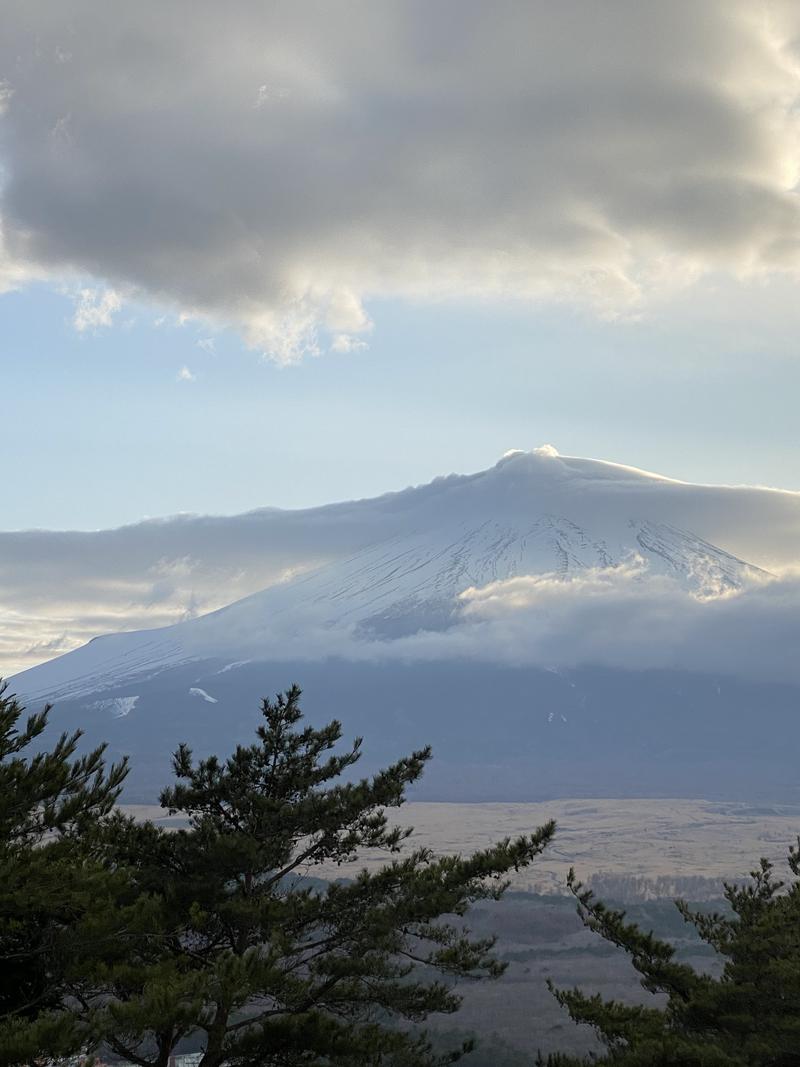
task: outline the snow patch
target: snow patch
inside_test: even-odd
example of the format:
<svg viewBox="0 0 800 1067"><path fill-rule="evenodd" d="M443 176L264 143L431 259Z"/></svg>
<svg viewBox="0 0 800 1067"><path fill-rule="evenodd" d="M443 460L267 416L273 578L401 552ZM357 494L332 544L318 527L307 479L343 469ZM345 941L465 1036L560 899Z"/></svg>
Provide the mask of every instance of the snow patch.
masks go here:
<svg viewBox="0 0 800 1067"><path fill-rule="evenodd" d="M133 696L119 697L100 700L89 705L90 710L107 711L115 718L125 717L134 709L139 699L138 694Z"/></svg>
<svg viewBox="0 0 800 1067"><path fill-rule="evenodd" d="M226 665L216 672L216 674L223 674L233 670L236 670L253 662L253 659L243 659L232 662Z"/></svg>
<svg viewBox="0 0 800 1067"><path fill-rule="evenodd" d="M210 695L204 690L202 688L192 687L189 690L190 695L198 696L206 702L214 704L218 703L218 700Z"/></svg>

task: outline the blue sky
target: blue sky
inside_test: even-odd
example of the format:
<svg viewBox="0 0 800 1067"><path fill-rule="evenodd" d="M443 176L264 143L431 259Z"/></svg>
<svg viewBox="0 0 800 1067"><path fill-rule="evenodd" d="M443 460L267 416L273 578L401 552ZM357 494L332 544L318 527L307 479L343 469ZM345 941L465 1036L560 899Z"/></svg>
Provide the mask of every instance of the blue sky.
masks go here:
<svg viewBox="0 0 800 1067"><path fill-rule="evenodd" d="M366 349L308 357L298 365L281 366L246 348L234 330L211 331L176 319L140 305L127 308L110 327L77 332L72 325L73 301L45 284L0 296L3 331L3 391L7 400L0 430L0 446L6 458L3 528L97 528L180 511L231 513L262 505L295 507L380 493L453 471L467 472L491 465L506 449L552 442L563 453L612 459L685 479L800 487L796 443L796 403L800 382L797 358L769 336L736 338L709 314L618 323L564 307L382 301L369 306L374 325ZM754 318L762 310L757 292L751 295ZM195 380L178 378L186 366Z"/></svg>
<svg viewBox="0 0 800 1067"><path fill-rule="evenodd" d="M799 487L796 418L800 324L800 17L795 6L776 2L508 4L500 18L489 4L352 1L347 21L330 5L136 4L121 18L93 0L11 0L0 46L0 378L3 394L4 512L0 528L99 528L182 511L232 513L264 505L295 507L375 494L449 473L487 468L506 450L552 443L563 453L610 459L684 479Z"/></svg>

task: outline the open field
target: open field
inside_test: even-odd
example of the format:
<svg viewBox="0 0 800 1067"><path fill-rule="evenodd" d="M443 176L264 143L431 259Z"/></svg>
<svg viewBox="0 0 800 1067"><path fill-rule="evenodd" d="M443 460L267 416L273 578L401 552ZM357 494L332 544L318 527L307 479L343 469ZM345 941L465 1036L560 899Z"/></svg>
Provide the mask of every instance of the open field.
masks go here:
<svg viewBox="0 0 800 1067"><path fill-rule="evenodd" d="M553 846L528 869L514 877L513 889L544 894L562 892L568 867L573 866L584 881L590 878L600 887L610 886L618 897L626 879L642 883L642 895L668 896L684 892L696 899L718 895L721 880L744 877L762 854L780 863L800 830L800 807L755 807L741 804L679 799L565 799L533 804L491 803L472 804L410 802L392 814L393 820L416 828L410 844L423 845L443 853L465 852L490 845L499 838L526 833L548 819L555 818L559 827ZM363 855L356 865L315 867L311 873L325 877L347 877L362 866L372 868L385 861L384 855ZM125 809L140 816L175 823L157 806L134 805ZM709 885L688 880L709 879Z"/></svg>

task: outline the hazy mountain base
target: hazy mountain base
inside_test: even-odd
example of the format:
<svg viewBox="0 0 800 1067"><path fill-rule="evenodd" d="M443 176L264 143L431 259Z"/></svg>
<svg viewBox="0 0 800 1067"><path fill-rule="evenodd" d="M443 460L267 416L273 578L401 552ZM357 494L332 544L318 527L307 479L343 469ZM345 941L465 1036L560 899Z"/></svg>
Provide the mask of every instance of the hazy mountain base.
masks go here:
<svg viewBox="0 0 800 1067"><path fill-rule="evenodd" d="M513 893L497 904L478 905L470 914L469 925L477 932L498 934L497 954L509 964L505 974L498 982L462 984L463 1004L460 1013L451 1019L432 1019L432 1029L447 1031L458 1027L474 1033L480 1042L474 1058L464 1061L479 1067L497 1062L513 1067L530 1066L537 1049L586 1053L600 1048L591 1030L575 1026L548 991L546 981L549 977L559 987L579 985L586 990L630 1002L659 1004L659 1000L642 989L626 955L584 929L578 918L571 898ZM677 944L679 957L699 970L713 971L719 966L714 955L683 922L670 900L660 900L630 906L627 914L644 928L653 930ZM708 906L722 906L722 901L708 902Z"/></svg>
<svg viewBox="0 0 800 1067"><path fill-rule="evenodd" d="M477 904L468 914L468 926L479 936L497 935L496 955L508 964L505 974L496 981L461 982L457 987L463 998L461 1010L453 1016L431 1016L424 1025L442 1050L457 1048L467 1036L477 1039L477 1049L462 1062L470 1067L531 1067L537 1050L584 1053L601 1048L590 1029L575 1026L546 988L548 977L563 988L575 985L629 1002L657 1003L661 1001L642 989L627 956L585 929L579 921L572 897L511 892L501 902ZM627 911L632 920L677 944L679 957L699 970L717 970L717 959L682 920L670 899L633 904ZM198 1039L189 1037L179 1046L182 1053L199 1049ZM703 907L725 908L724 900L707 901Z"/></svg>
<svg viewBox="0 0 800 1067"><path fill-rule="evenodd" d="M627 671L589 667L556 671L461 661L429 663L359 662L332 659L321 662L266 662L235 664L210 660L186 664L110 686L85 697L58 700L52 716L54 730L83 728L87 745L107 741L112 759L125 752L133 759L125 800L150 803L170 779L170 756L180 741L188 741L198 755L229 753L237 743L249 743L258 720L258 700L298 680L302 684L308 721L317 726L335 716L343 721L345 736L364 735L365 747L358 773L370 772L425 743L433 744L434 757L414 798L445 801L534 801L557 797L693 797L772 804L800 803L795 753L800 745L800 687L752 682L679 671Z"/></svg>

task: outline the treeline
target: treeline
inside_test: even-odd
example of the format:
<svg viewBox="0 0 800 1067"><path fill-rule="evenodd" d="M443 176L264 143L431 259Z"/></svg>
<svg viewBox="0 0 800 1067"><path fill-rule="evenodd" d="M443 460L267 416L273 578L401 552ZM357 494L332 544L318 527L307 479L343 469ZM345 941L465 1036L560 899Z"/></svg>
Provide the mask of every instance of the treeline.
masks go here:
<svg viewBox="0 0 800 1067"><path fill-rule="evenodd" d="M651 900L662 900L669 897L680 897L694 901L717 900L720 894L720 884L718 879L699 875L682 876L673 874L650 877L639 875L626 875L609 872L595 872L587 880L587 885L596 895L612 899L617 902L627 904Z"/></svg>
<svg viewBox="0 0 800 1067"><path fill-rule="evenodd" d="M24 719L21 705L0 688L0 1065L44 1064L99 1051L144 1067L167 1067L171 1056L189 1040L202 1050L201 1067L276 1065L383 1065L421 1067L485 1059L472 1040L429 1038L423 1028L428 1016L458 1011L457 979L497 979L505 969L494 953L494 938L474 938L464 922L471 903L503 897L509 874L533 862L555 835L553 822L470 855L441 857L413 845L411 830L391 826L385 811L399 806L431 756L424 748L371 777L354 776L362 741L341 750L341 726L336 720L320 730L303 724L297 686L263 703L255 740L227 757L196 760L185 745L174 754L175 783L161 793L161 804L186 824L174 831L126 816L115 807L128 769L125 763L106 767L103 748L78 756L79 734L61 737L51 749L40 749L50 708ZM699 1067L800 1064L800 852L790 850L791 883L783 885L764 860L746 886L725 886L725 914L696 913L679 901L678 911L725 963L716 979L676 960L672 945L626 920L624 912L607 907L571 873L568 883L585 926L628 954L646 990L661 995L652 1006L630 1006L574 990L551 990L575 1021L593 1026L605 1046L602 1064ZM385 851L385 866L347 881L324 882L312 876L320 864L352 862L366 848ZM568 1067L589 1062L558 1053L535 1061L549 1067Z"/></svg>

